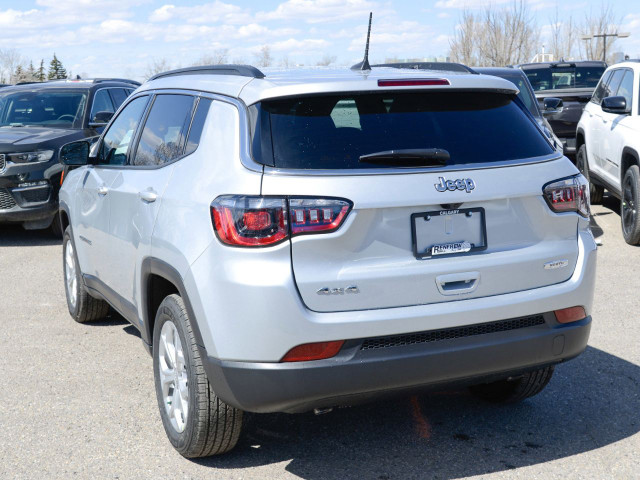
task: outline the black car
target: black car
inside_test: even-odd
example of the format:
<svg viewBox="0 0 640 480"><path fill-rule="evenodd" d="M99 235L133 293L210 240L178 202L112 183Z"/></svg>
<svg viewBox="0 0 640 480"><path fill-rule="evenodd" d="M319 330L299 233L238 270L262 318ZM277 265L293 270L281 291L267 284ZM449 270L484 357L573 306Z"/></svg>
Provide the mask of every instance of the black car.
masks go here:
<svg viewBox="0 0 640 480"><path fill-rule="evenodd" d="M607 63L600 61L573 61L569 62L546 62L518 65L527 76L534 90L537 99L554 132L563 143L565 156L575 157L576 152L576 129L584 107L591 98L599 80L607 67Z"/></svg>
<svg viewBox="0 0 640 480"><path fill-rule="evenodd" d="M134 81L119 79L96 79L92 80L66 80L24 84L2 88L0 92L0 223L20 223L26 229L42 229L51 227L55 234L60 235L59 222L53 222L58 210L58 194L64 170L58 159L60 147L72 141L99 135L113 114L122 103L140 84Z"/></svg>
<svg viewBox="0 0 640 480"><path fill-rule="evenodd" d="M563 144L555 134L551 126L545 117L537 101L532 87L526 75L522 70L510 67L474 67L473 70L480 74L496 76L505 79L514 83L519 90L518 96L535 119L556 149L561 153L563 150Z"/></svg>

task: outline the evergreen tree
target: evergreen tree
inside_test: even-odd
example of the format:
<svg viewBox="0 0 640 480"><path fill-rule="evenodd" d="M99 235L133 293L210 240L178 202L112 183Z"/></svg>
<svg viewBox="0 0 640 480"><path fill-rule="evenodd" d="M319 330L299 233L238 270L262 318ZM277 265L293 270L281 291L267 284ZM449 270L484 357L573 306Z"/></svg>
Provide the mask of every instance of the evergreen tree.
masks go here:
<svg viewBox="0 0 640 480"><path fill-rule="evenodd" d="M25 74L24 70L21 65L18 65L13 75L13 83L17 83L25 81Z"/></svg>
<svg viewBox="0 0 640 480"><path fill-rule="evenodd" d="M46 76L44 66L44 61L42 58L40 65L40 66L35 75L36 79L40 82L44 82L46 80Z"/></svg>
<svg viewBox="0 0 640 480"><path fill-rule="evenodd" d="M48 74L48 79L52 80L55 79L67 79L67 74L66 70L60 61L54 52L53 58L50 63Z"/></svg>
<svg viewBox="0 0 640 480"><path fill-rule="evenodd" d="M34 67L33 62L31 60L29 66L27 70L27 75L29 79L29 81L35 81L37 76L37 73Z"/></svg>

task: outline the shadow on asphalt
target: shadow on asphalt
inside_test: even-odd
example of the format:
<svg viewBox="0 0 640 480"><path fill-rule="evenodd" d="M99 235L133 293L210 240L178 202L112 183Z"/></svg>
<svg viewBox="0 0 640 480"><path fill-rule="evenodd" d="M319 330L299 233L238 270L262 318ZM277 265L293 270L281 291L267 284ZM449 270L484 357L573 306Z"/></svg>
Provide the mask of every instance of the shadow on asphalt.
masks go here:
<svg viewBox="0 0 640 480"><path fill-rule="evenodd" d="M11 246L37 246L60 245L62 244L62 240L53 236L53 235L49 229L41 230L24 230L20 225L0 225L0 247Z"/></svg>
<svg viewBox="0 0 640 480"><path fill-rule="evenodd" d="M228 455L196 460L201 465L226 469L241 469L287 461L286 471L308 480L357 478L364 479L402 479L415 478L452 479L503 471L547 462L600 448L636 434L640 429L640 395L640 367L596 348L588 347L584 354L567 364L558 366L550 385L539 395L519 404L502 406L484 403L463 392L444 392L337 410L326 415L300 414L247 415L245 433L237 448Z"/></svg>

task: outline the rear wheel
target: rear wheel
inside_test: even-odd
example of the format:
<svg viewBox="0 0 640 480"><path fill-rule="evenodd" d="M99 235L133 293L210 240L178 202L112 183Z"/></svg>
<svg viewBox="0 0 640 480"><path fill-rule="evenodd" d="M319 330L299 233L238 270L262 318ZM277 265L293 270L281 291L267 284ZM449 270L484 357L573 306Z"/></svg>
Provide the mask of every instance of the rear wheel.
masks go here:
<svg viewBox="0 0 640 480"><path fill-rule="evenodd" d="M586 145L582 145L579 150L577 155L576 162L576 166L578 169L589 182L590 196L590 203L593 204L601 203L603 196L604 192L604 188L591 182L587 158Z"/></svg>
<svg viewBox="0 0 640 480"><path fill-rule="evenodd" d="M66 296L69 313L76 322L83 323L104 319L107 315L109 310L109 306L105 301L97 299L89 295L84 286L71 233L70 226L64 231L63 242L63 268L65 283Z"/></svg>
<svg viewBox="0 0 640 480"><path fill-rule="evenodd" d="M175 294L166 297L158 309L154 326L153 345L154 376L157 400L165 432L175 449L183 456L191 458L222 454L232 450L238 442L242 426L243 412L222 402L216 395L206 375L185 306L181 297Z"/></svg>
<svg viewBox="0 0 640 480"><path fill-rule="evenodd" d="M635 245L640 244L640 214L638 210L640 207L640 168L636 165L632 165L626 172L622 182L621 209L621 219L623 235L625 240L628 244Z"/></svg>
<svg viewBox="0 0 640 480"><path fill-rule="evenodd" d="M471 393L487 401L498 403L513 403L518 402L535 395L541 392L549 382L553 374L554 370L553 365L542 369L526 373L520 377L513 379L507 379L485 384L476 385L469 388Z"/></svg>

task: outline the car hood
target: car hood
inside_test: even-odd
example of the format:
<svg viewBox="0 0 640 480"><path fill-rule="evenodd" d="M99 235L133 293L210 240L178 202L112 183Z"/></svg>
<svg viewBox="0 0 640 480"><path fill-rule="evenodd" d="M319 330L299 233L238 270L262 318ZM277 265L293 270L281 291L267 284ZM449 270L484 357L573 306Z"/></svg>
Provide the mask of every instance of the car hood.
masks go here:
<svg viewBox="0 0 640 480"><path fill-rule="evenodd" d="M46 142L67 137L73 137L77 135L78 130L72 129L66 129L39 127L0 127L0 150L5 150L8 148L19 151Z"/></svg>

